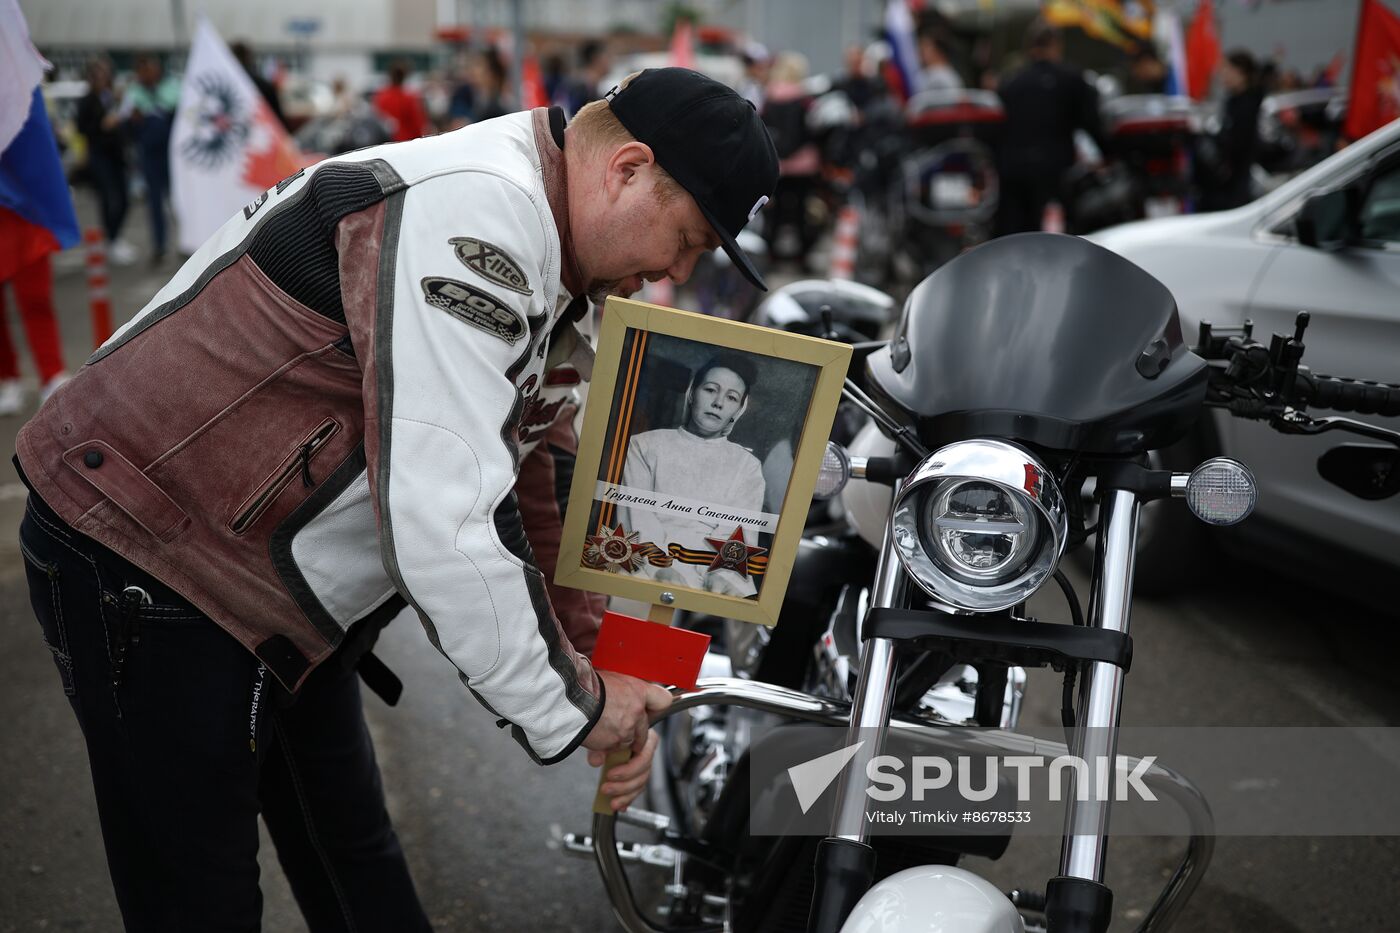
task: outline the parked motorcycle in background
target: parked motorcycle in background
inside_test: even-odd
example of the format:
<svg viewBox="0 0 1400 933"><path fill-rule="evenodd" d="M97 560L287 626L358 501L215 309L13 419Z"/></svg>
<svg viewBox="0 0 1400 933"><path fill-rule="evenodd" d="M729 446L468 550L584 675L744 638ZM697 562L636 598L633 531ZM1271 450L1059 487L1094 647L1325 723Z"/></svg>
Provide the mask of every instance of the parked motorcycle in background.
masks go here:
<svg viewBox="0 0 1400 933"><path fill-rule="evenodd" d="M922 92L908 101L902 112L883 116L883 124L874 121L864 139L868 144L859 151L850 200L859 213L859 239L856 266L859 280L878 285L914 280L989 236L997 204L996 140L1004 115L1000 101L993 92L973 90Z"/></svg>
<svg viewBox="0 0 1400 933"><path fill-rule="evenodd" d="M1192 204L1191 154L1201 128L1198 107L1188 98L1154 94L1122 96L1104 99L1101 109L1104 148L1101 165L1079 163L1067 178L1067 231L1083 234L1121 223L1185 213Z"/></svg>
<svg viewBox="0 0 1400 933"><path fill-rule="evenodd" d="M1259 118L1259 151L1255 176L1257 186L1261 193L1271 190L1284 180L1311 167L1334 153L1343 137L1343 125L1347 109L1348 95L1344 89L1330 87L1293 90L1266 95L1261 104Z"/></svg>
<svg viewBox="0 0 1400 933"><path fill-rule="evenodd" d="M1400 434L1341 417L1315 418L1308 407L1384 415L1400 413L1400 387L1316 375L1300 364L1306 316L1293 335L1256 343L1248 326L1200 328L1194 351L1185 344L1172 296L1160 283L1123 258L1077 237L1026 234L996 240L965 253L929 276L909 295L890 342L858 342L845 396L868 420L846 449L831 446L819 488L841 495L844 530L810 531L802 542L782 617L775 628L701 620L717 637L697 689L680 693L657 726L664 734L646 810L594 817L592 835L567 837L566 848L595 858L617 918L629 933L688 930L934 933L1098 932L1108 928L1113 894L1105 885L1110 802L1069 794L1058 875L1006 894L956 864L968 853L999 858L1011 847L1012 831L976 836L870 836L864 817L867 766L890 735L970 755L1021 754L1026 740L1014 734L1028 666L1061 670L1067 744L1036 742L1038 754L1114 759L1131 644L1129 630L1137 521L1142 504L1163 498L1218 526L1242 521L1254 506L1254 484L1245 465L1218 457L1181 474L1152 468L1146 455L1182 437L1209 406L1289 433L1353 432L1387 444L1338 448L1318 465L1325 478L1365 498L1400 493ZM785 778L751 789L751 744L789 733L800 723L825 724L868 739L845 772L828 838L750 833L755 800L791 800ZM1158 763L1145 772L1148 788L1181 807L1189 830L1185 853L1137 929L1169 929L1206 871L1214 843L1210 809L1189 781ZM1095 542L1087 611L1059 566L1068 551ZM1029 618L1026 600L1053 581L1066 605L1056 622ZM1087 525L1080 492L1092 483L1098 521ZM618 823L640 828L644 841L618 842Z"/></svg>

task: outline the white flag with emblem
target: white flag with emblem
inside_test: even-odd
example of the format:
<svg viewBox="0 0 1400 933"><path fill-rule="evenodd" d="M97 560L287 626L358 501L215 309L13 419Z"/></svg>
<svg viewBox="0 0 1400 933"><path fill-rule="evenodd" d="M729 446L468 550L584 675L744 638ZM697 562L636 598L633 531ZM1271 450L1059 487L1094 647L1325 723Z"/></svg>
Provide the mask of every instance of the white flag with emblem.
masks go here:
<svg viewBox="0 0 1400 933"><path fill-rule="evenodd" d="M194 34L172 132L170 147L172 195L179 226L179 246L191 254L232 215L284 178L313 161L302 155L248 76L208 20L201 17Z"/></svg>

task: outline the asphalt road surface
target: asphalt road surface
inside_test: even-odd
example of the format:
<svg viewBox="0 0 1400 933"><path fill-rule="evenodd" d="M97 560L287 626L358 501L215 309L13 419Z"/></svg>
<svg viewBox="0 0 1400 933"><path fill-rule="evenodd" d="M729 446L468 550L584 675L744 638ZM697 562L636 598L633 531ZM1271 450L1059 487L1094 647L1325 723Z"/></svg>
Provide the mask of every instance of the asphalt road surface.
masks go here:
<svg viewBox="0 0 1400 933"><path fill-rule="evenodd" d="M410 617L388 628L378 652L408 685L401 703L392 710L367 693L366 704L393 815L427 912L439 931L599 931L616 929L591 862L562 855L561 833L586 830L596 776L580 759L541 769L474 703ZM1147 725L1394 725L1400 717L1400 697L1393 672L1396 621L1297 585L1290 576L1222 564L1218 583L1185 590L1169 602L1138 601L1132 622L1136 648L1122 721ZM0 477L0 733L0 931L107 931L121 928L107 875L82 740L30 611L15 534L24 505L18 482ZM1221 838L1209 873L1178 929L1212 933L1400 930L1391 901L1400 886L1400 839L1392 838ZM1178 840L1118 839L1110 844L1108 883L1116 892L1114 930L1132 930L1180 855ZM69 364L77 365L92 349L81 256L59 256L55 281ZM999 862L969 861L1000 885L1040 888L1055 871L1059 840L1021 837ZM176 268L173 259L158 268L143 264L113 270L113 298L119 323L133 314ZM268 844L262 858L266 931L305 929ZM1059 684L1033 671L1024 721L1043 726L1058 722ZM23 417L0 419L7 458ZM133 210L127 234L139 244L145 213ZM13 308L9 310L11 333L20 336Z"/></svg>

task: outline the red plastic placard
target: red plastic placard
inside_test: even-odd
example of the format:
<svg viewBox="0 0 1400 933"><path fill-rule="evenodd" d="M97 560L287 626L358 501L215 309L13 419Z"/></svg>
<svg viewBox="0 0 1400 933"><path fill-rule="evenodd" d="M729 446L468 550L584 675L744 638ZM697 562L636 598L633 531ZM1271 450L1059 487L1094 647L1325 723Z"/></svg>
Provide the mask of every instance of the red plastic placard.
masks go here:
<svg viewBox="0 0 1400 933"><path fill-rule="evenodd" d="M653 682L694 689L711 636L607 611L604 615L592 656L592 663L597 669L626 674Z"/></svg>

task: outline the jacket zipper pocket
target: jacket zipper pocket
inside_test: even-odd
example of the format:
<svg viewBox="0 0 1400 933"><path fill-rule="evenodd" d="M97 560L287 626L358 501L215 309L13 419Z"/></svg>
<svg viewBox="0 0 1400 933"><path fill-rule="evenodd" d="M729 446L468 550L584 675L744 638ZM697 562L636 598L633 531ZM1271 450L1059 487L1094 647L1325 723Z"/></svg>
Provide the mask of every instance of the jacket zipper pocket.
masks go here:
<svg viewBox="0 0 1400 933"><path fill-rule="evenodd" d="M228 526L235 535L241 535L256 521L292 480L300 476L303 486L309 489L316 484L310 469L311 461L339 430L339 423L327 418L297 449L256 493L248 499Z"/></svg>

